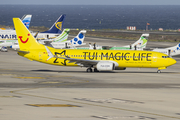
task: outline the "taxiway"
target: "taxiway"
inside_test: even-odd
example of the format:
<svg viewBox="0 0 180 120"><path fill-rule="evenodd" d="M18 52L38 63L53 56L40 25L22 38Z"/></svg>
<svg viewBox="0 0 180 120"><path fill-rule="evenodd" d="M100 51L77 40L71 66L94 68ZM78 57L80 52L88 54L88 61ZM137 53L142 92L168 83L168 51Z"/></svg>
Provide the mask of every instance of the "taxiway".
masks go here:
<svg viewBox="0 0 180 120"><path fill-rule="evenodd" d="M100 120L104 119L123 120L137 120L141 119L150 120L173 120L180 119L180 105L179 101L180 81L179 79L180 75L180 56L174 57L177 61L176 64L164 70L160 74L156 73L157 69L143 68L144 69L134 68L128 68L124 71L118 71L94 73L87 73L86 68L74 67L65 67L49 65L29 60L17 55L16 51L10 50L7 52L0 52L0 119L5 120L73 120ZM88 42L94 43L95 42L100 45L125 45L135 42L133 40L129 41L123 40L96 38L86 37L85 42L90 43ZM148 42L148 47L168 47L176 45L178 43L162 42Z"/></svg>

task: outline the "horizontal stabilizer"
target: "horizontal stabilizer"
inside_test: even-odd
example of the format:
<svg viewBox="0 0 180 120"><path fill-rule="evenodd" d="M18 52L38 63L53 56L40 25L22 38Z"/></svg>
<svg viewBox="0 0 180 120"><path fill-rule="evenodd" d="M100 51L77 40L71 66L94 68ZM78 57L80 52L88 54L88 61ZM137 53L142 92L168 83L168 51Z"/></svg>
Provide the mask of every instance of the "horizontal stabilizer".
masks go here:
<svg viewBox="0 0 180 120"><path fill-rule="evenodd" d="M52 53L47 47L46 45L45 47L49 57L46 61L50 60L51 58L55 57Z"/></svg>

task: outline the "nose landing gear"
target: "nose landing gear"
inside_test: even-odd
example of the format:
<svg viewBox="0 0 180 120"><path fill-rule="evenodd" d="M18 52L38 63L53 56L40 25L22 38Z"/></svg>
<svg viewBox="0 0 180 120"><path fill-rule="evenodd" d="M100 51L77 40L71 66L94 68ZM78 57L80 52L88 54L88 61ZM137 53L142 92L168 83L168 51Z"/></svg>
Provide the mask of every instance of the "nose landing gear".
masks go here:
<svg viewBox="0 0 180 120"><path fill-rule="evenodd" d="M161 73L161 70L158 70L157 73Z"/></svg>

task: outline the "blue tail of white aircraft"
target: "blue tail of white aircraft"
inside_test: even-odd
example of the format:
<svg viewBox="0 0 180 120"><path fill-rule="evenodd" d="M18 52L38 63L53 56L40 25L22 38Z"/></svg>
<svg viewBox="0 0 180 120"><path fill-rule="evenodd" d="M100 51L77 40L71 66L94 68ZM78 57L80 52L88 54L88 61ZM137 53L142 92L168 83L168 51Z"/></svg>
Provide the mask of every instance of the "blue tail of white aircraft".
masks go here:
<svg viewBox="0 0 180 120"><path fill-rule="evenodd" d="M25 26L29 29L30 24L32 15L24 15L21 19Z"/></svg>
<svg viewBox="0 0 180 120"><path fill-rule="evenodd" d="M63 28L64 20L66 15L64 14L60 16L57 20L51 27L48 31L42 32L40 33L54 33L61 34L63 30Z"/></svg>
<svg viewBox="0 0 180 120"><path fill-rule="evenodd" d="M75 46L84 45L83 41L84 43L84 41L86 30L81 30L76 37L71 40L70 41L72 46Z"/></svg>

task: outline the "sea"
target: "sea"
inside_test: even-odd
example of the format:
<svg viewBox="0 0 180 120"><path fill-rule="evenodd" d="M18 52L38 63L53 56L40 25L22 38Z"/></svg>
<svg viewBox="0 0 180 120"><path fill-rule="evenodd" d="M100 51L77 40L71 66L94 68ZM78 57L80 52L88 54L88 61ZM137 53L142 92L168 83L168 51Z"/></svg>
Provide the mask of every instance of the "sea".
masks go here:
<svg viewBox="0 0 180 120"><path fill-rule="evenodd" d="M158 30L159 28L175 30L180 29L180 5L0 5L0 25L13 26L12 18L17 17L21 18L25 14L32 14L32 17L30 26L44 26L50 28L60 15L66 14L66 16L64 24L64 28L79 29L125 29L129 26L136 26L136 30L145 30L148 22L148 29L154 30Z"/></svg>

